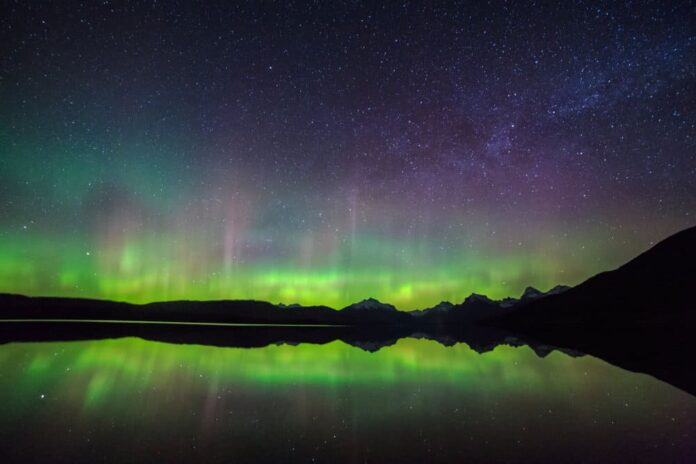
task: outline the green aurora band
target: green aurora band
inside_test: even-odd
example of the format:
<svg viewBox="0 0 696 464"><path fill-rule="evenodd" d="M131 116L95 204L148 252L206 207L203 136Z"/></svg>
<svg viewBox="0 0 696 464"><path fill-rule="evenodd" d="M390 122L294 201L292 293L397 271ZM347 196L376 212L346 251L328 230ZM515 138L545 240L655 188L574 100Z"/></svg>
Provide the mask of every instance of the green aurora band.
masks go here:
<svg viewBox="0 0 696 464"><path fill-rule="evenodd" d="M545 290L557 284L574 285L594 274L619 265L663 237L689 224L689 216L671 214L654 221L646 216L642 205L620 196L606 202L602 211L557 194L554 185L507 200L475 183L455 195L449 191L438 192L440 204L414 190L405 194L388 192L378 183L355 182L349 177L335 184L320 178L293 179L252 166L232 163L224 169L202 157L192 168L183 155L201 152L173 138L158 143L114 141L107 133L104 140L86 139L67 147L36 133L34 143L25 135L4 134L0 152L0 292L109 299L140 303L181 299L253 299L287 303L322 304L338 308L370 296L405 309L424 308L446 299L457 303L474 291L495 298L518 295L529 285ZM103 156L95 147L103 145L118 156ZM571 177L556 182L574 185ZM457 200L466 193L470 200Z"/></svg>
<svg viewBox="0 0 696 464"><path fill-rule="evenodd" d="M465 247L444 257L435 247L406 240L366 237L356 238L350 251L340 246L315 259L275 258L271 256L239 262L225 262L224 250L210 251L225 245L217 245L194 232L172 232L160 234L146 231L117 238L79 235L59 237L24 230L20 232L5 232L0 247L0 291L37 295L93 297L142 303L161 300L192 299L254 299L278 302L327 305L341 307L367 297L376 297L405 309L422 308L442 300L460 301L473 291L497 298L520 294L528 284L545 290L559 283L576 284L591 274L621 263L612 253L586 249L587 256L570 256L558 246L553 249L523 249L494 252ZM352 256L349 264L344 263L346 256Z"/></svg>
<svg viewBox="0 0 696 464"><path fill-rule="evenodd" d="M341 307L371 296L406 310L431 306L442 300L460 302L474 291L495 298L518 295L529 285L544 291L557 284L574 285L597 273L618 266L667 236L694 224L696 197L693 118L694 42L688 2L672 9L656 3L636 20L634 7L615 5L616 13L589 27L581 21L597 14L593 6L551 4L510 26L507 5L442 8L328 4L312 9L235 2L210 9L143 3L119 9L109 4L74 5L61 2L50 8L19 1L2 16L0 71L0 292L144 302L180 299L250 299Z"/></svg>

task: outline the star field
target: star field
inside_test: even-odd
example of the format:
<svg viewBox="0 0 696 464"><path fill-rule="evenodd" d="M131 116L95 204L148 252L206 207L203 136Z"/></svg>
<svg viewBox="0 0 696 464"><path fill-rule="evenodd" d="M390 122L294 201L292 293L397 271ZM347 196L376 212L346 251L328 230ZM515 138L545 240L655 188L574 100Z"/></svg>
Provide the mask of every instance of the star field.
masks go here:
<svg viewBox="0 0 696 464"><path fill-rule="evenodd" d="M473 291L495 297L519 294L526 285L575 284L598 272L618 265L667 235L694 224L696 212L696 40L692 2L632 2L602 5L581 2L397 3L381 6L368 2L267 3L116 3L107 1L48 5L5 1L0 18L0 258L0 290L27 294L85 296L126 300L246 298L340 306L371 295L408 310L448 299L458 302Z"/></svg>

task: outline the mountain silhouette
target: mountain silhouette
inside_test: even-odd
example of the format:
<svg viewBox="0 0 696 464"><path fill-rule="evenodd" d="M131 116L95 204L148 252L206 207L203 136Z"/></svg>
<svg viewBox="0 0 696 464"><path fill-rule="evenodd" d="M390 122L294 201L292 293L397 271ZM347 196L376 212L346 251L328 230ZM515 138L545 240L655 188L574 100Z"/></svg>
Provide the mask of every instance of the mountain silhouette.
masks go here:
<svg viewBox="0 0 696 464"><path fill-rule="evenodd" d="M514 311L493 316L484 323L545 341L551 344L576 349L629 369L648 372L690 392L696 392L696 377L692 368L694 347L693 332L696 325L696 226L668 237L634 259L614 270L601 273L566 291L520 305Z"/></svg>
<svg viewBox="0 0 696 464"><path fill-rule="evenodd" d="M15 319L86 320L99 321L110 320L151 322L156 321L210 323L259 324L308 325L334 325L377 326L411 324L412 318L408 313L397 310L394 306L382 303L374 299L368 299L338 310L324 306L276 305L268 302L248 300L190 301L178 301L158 302L141 305L100 300L74 298L34 297L10 294L0 294L0 319Z"/></svg>
<svg viewBox="0 0 696 464"><path fill-rule="evenodd" d="M500 300L493 300L484 295L473 293L460 304L454 304L447 302L442 302L434 307L423 310L411 311L411 315L416 318L415 324L430 327L434 326L443 327L459 327L465 325L477 324L481 321L495 317L513 313L519 308L533 300L541 299L551 295L559 294L570 288L558 285L547 292L542 292L532 287L527 287L520 298L507 298Z"/></svg>
<svg viewBox="0 0 696 464"><path fill-rule="evenodd" d="M229 346L262 346L269 343L309 341L319 343L340 339L366 350L375 351L407 336L430 338L446 345L462 342L473 344L480 352L504 343L511 344L524 340L542 356L554 347L593 355L626 369L648 373L696 395L696 374L692 370L693 330L696 325L696 230L695 226L671 236L617 269L599 274L572 288L557 286L544 293L529 286L519 298L491 299L483 295L472 294L459 304L443 302L431 308L406 312L372 298L336 310L325 306L277 305L268 302L244 300L158 302L142 305L90 299L43 297L0 294L0 319L31 321L23 324L0 324L1 341L16 341L55 337L74 339L136 333L144 338L181 343L208 343ZM271 325L280 327L246 331L242 329L160 326L101 324L97 321L224 323ZM38 320L80 320L93 322L75 326L54 321L55 331L46 332L44 323L30 322Z"/></svg>
<svg viewBox="0 0 696 464"><path fill-rule="evenodd" d="M517 325L532 326L587 324L594 324L598 321L629 323L639 320L661 318L668 322L678 316L690 317L696 310L694 295L696 288L696 226L680 232L666 239L627 263L615 270L601 273L572 288L559 292L552 289L545 298L532 297L532 301L513 312L500 316L500 320Z"/></svg>
<svg viewBox="0 0 696 464"><path fill-rule="evenodd" d="M399 311L392 305L383 303L373 298L369 298L359 302L348 306L339 311L338 310L339 318L344 324L353 325L411 325L413 321L412 317L406 312Z"/></svg>
<svg viewBox="0 0 696 464"><path fill-rule="evenodd" d="M265 324L382 326L387 325L450 325L457 326L474 323L487 318L511 312L528 301L545 297L552 292L543 293L529 287L520 299L510 298L502 300L493 300L484 295L472 294L459 304L443 302L432 308L407 312L398 310L392 305L369 298L337 310L326 306L302 306L297 304L285 305L253 300L177 301L155 302L141 305L103 300L77 298L33 297L11 294L0 294L0 319L100 320L189 322L204 323ZM558 293L557 286L553 292Z"/></svg>

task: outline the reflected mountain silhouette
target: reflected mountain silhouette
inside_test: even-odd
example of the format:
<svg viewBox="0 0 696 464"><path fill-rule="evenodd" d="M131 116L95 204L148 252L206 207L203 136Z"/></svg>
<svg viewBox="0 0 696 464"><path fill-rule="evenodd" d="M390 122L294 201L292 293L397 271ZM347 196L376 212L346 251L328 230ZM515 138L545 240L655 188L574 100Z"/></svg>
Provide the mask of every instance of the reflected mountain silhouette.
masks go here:
<svg viewBox="0 0 696 464"><path fill-rule="evenodd" d="M574 357L585 355L580 351L565 347L552 345L502 329L472 326L451 330L414 331L408 326L361 327L349 326L322 327L318 326L251 326L130 323L77 321L71 322L14 321L0 323L0 344L19 342L52 342L83 341L138 337L145 340L175 344L187 344L250 349L282 344L295 345L306 343L324 345L338 340L365 351L374 352L394 344L402 338L428 339L449 347L463 342L478 353L487 353L500 345L515 346L528 346L541 358L556 350ZM593 355L624 369L648 374L695 395L692 382L684 382L680 369L655 369L651 363L640 364L640 357L603 356L592 353ZM628 346L626 352L634 351Z"/></svg>
<svg viewBox="0 0 696 464"><path fill-rule="evenodd" d="M696 226L672 235L617 269L601 273L566 291L536 300L507 313L493 316L483 323L499 328L506 329L554 345L570 347L605 360L624 369L648 373L692 394L696 393L696 374L693 369L694 335L696 322Z"/></svg>
<svg viewBox="0 0 696 464"><path fill-rule="evenodd" d="M90 340L133 336L160 342L246 348L262 347L273 344L326 343L338 340L367 351L376 351L405 337L428 338L447 346L464 342L480 354L499 345L528 345L541 357L556 349L572 355L586 353L627 370L647 373L696 396L696 373L693 369L693 330L696 326L696 305L693 296L696 280L696 226L673 235L617 269L599 274L572 288L558 286L545 293L529 287L521 297L496 301L474 293L459 304L444 302L425 310L405 312L370 298L338 310L323 306L275 305L269 302L236 300L159 302L141 305L99 300L41 297L0 294L0 342Z"/></svg>

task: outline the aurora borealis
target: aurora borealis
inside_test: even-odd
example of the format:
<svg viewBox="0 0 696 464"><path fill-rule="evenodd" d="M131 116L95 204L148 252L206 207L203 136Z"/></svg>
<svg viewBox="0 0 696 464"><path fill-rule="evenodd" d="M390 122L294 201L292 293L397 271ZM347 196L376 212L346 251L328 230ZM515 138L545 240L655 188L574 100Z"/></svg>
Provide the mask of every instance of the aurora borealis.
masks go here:
<svg viewBox="0 0 696 464"><path fill-rule="evenodd" d="M0 20L0 291L36 295L82 296L141 302L178 299L248 298L339 307L372 296L405 309L421 308L445 300L460 301L473 291L496 298L519 294L529 284L545 290L557 284L575 284L598 272L615 267L670 234L696 222L696 40L692 2L631 3L599 6L577 1L543 5L520 2L375 5L371 2L301 4L221 3L60 3L4 2Z"/></svg>

